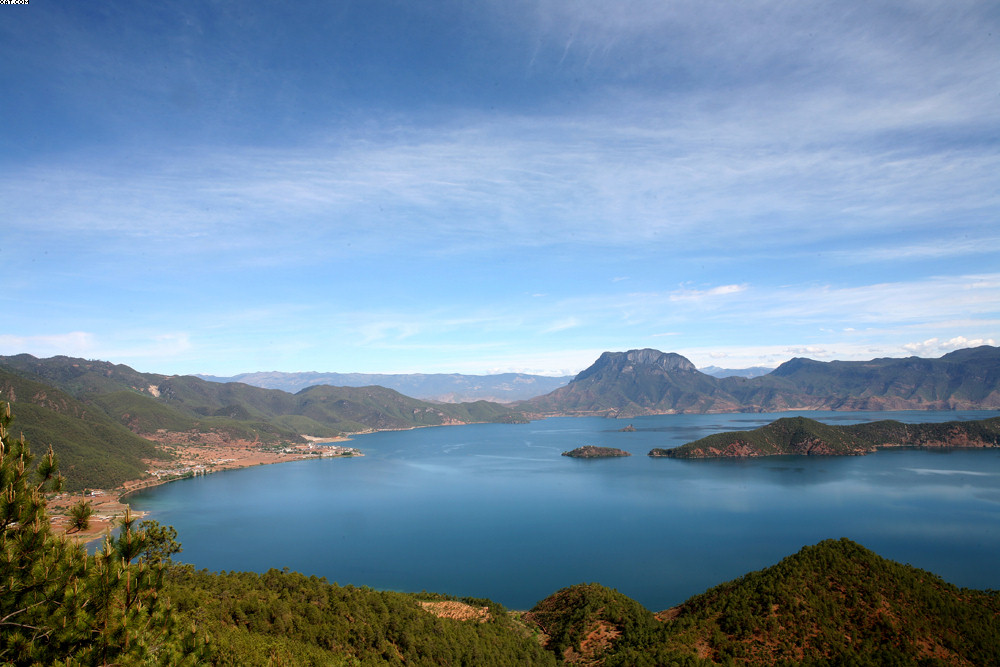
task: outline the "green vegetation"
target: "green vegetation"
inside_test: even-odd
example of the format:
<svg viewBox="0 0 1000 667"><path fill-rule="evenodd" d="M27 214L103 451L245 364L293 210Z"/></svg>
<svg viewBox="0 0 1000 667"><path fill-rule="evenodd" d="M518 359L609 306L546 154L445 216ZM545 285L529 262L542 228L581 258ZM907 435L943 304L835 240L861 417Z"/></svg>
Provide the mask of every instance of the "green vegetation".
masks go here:
<svg viewBox="0 0 1000 667"><path fill-rule="evenodd" d="M712 589L683 603L675 619L666 624L665 645L673 649L701 645L714 661L736 660L742 664L890 664L897 665L938 664L993 664L1000 653L1000 599L995 591L983 592L957 588L926 571L889 561L846 539L825 541L806 548L776 565Z"/></svg>
<svg viewBox="0 0 1000 667"><path fill-rule="evenodd" d="M648 455L681 458L748 457L780 455L854 455L863 454L886 447L1000 447L1000 417L981 420L917 424L904 424L893 419L845 426L833 426L803 417L781 418L756 430L714 434L673 449L652 449Z"/></svg>
<svg viewBox="0 0 1000 667"><path fill-rule="evenodd" d="M846 539L823 541L781 561L776 565L712 589L657 617L620 593L592 583L566 588L541 601L527 616L548 635L547 647L561 657L582 656L581 663L614 666L739 664L744 665L900 665L993 664L1000 653L1000 595L958 588L927 572L886 560Z"/></svg>
<svg viewBox="0 0 1000 667"><path fill-rule="evenodd" d="M60 490L61 481L52 449L32 468L33 457L24 438L12 438L8 429L11 418L8 405L0 417L0 588L0 663L13 665L54 664L95 665L120 664L174 665L198 664L205 648L191 631L180 629L160 593L165 565L145 557L150 544L149 534L136 528L133 519L127 512L117 537L108 539L102 552L89 557L81 547L53 534L45 511L44 493Z"/></svg>
<svg viewBox="0 0 1000 667"><path fill-rule="evenodd" d="M16 405L25 435L32 441L53 448L68 475L70 491L85 487L114 488L126 481L148 477L144 461L169 457L147 438L160 438L165 433L204 434L223 441L247 441L263 448L305 443L302 434L323 437L334 437L368 431L475 422L524 422L524 417L505 406L484 401L456 404L435 404L413 399L383 387L349 388L318 386L293 394L236 383L219 384L188 376L178 377L141 373L122 365L64 357L40 359L25 354L0 358L0 395Z"/></svg>
<svg viewBox="0 0 1000 667"><path fill-rule="evenodd" d="M88 529L90 525L90 519L94 512L92 504L85 500L81 500L69 508L69 531L72 532L84 531Z"/></svg>
<svg viewBox="0 0 1000 667"><path fill-rule="evenodd" d="M886 560L846 539L825 541L806 548L773 566L718 586L656 616L623 594L594 583L559 590L521 615L488 600L382 591L333 584L286 570L263 573L212 573L174 564L170 558L181 550L176 530L125 513L118 530L94 556L50 530L44 496L62 487L57 457L51 448L35 465L25 439L11 436L9 406L0 411L0 664L21 665L544 665L575 664L642 667L648 665L902 665L993 664L1000 653L1000 594L958 588L927 572ZM911 426L888 421L862 425L851 433L856 438L890 435L924 443L996 436L1000 418L981 422ZM465 620L440 617L420 603L461 602L488 613ZM35 400L57 414L79 412L82 404L47 387ZM794 418L771 430L799 440L830 432ZM88 504L81 500L79 520L86 521ZM11 384L18 391L38 386Z"/></svg>
<svg viewBox="0 0 1000 667"><path fill-rule="evenodd" d="M268 665L277 656L278 664L321 665L555 665L555 660L501 605L481 600L463 600L473 605L489 607L489 620L482 622L440 618L420 607L419 596L331 584L324 579L286 571L271 570L263 574L196 572L189 568L174 568L167 591L175 609L188 620L208 629L212 639L213 665Z"/></svg>
<svg viewBox="0 0 1000 667"><path fill-rule="evenodd" d="M546 637L546 648L562 658L575 654L591 659L611 655L622 650L625 646L647 648L659 639L662 627L652 613L633 600L615 590L592 583L564 588L538 603L526 616L526 620L537 625ZM605 641L593 641L601 635L618 635Z"/></svg>
<svg viewBox="0 0 1000 667"><path fill-rule="evenodd" d="M87 487L110 488L129 480L144 478L147 473L143 459L164 459L164 455L155 445L133 433L98 408L90 406L59 389L0 368L0 394L17 405L19 431L30 441L51 447L59 458L61 469L68 474L67 489L73 491Z"/></svg>

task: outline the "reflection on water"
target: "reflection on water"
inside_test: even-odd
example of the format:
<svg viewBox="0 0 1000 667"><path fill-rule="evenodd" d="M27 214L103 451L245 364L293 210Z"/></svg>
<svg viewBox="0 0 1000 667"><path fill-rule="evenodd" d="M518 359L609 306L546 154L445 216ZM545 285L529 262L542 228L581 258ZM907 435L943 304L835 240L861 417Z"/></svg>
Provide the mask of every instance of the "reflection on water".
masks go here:
<svg viewBox="0 0 1000 667"><path fill-rule="evenodd" d="M630 595L652 609L667 608L711 586L769 564L823 538L847 536L885 556L931 570L962 586L1000 588L995 562L1000 544L1000 450L934 451L894 450L856 457L776 457L750 460L686 461L644 456L653 447L675 446L714 432L757 427L782 415L675 415L618 421L599 418L556 418L523 425L478 425L380 433L356 437L352 445L365 451L364 458L303 461L216 474L158 487L134 497L134 506L177 528L184 547L182 559L208 569L264 570L282 566L344 583L410 591L427 590L492 598L513 608L527 608L559 587L596 580ZM903 413L805 413L810 417L847 424L889 418L912 422L980 418L993 413L911 412ZM565 458L560 453L585 444L622 448L633 457L597 460ZM630 422L636 432L618 431Z"/></svg>

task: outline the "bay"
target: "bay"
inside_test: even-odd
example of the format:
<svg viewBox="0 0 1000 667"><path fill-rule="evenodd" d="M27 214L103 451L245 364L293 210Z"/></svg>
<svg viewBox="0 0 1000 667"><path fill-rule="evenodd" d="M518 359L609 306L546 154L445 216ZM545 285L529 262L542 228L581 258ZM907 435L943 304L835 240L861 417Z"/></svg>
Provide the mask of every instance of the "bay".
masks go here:
<svg viewBox="0 0 1000 667"><path fill-rule="evenodd" d="M132 506L177 529L185 551L177 559L211 570L263 571L284 567L344 584L490 598L515 609L526 609L563 586L594 581L619 590L653 610L669 608L712 586L774 563L806 545L828 538L848 537L888 558L927 569L962 587L1000 588L1000 450L889 450L861 457L772 457L750 460L654 460L645 455L653 447L673 447L716 432L756 428L783 416L799 414L836 425L890 418L912 423L986 418L996 412L878 412L817 412L774 414L666 415L624 421L601 418L552 418L519 425L485 424L375 433L353 438L364 458L300 461L223 472L151 488L129 498ZM587 444L621 448L634 454L626 459L572 459L560 453ZM619 431L630 422L636 432Z"/></svg>

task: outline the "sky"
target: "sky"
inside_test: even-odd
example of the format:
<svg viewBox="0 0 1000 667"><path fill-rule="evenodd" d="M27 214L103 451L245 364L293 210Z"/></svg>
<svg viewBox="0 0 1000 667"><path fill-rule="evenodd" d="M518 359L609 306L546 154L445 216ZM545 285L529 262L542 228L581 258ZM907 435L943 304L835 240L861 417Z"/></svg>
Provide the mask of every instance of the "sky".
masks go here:
<svg viewBox="0 0 1000 667"><path fill-rule="evenodd" d="M427 0L74 2L35 0L0 11L0 354L64 355L122 363L147 373L228 375L262 370L387 373L578 373L604 352L650 347L684 355L700 367L775 366L793 357L850 360L910 356L937 357L955 349L1000 342L1000 3L992 1L539 0Z"/></svg>

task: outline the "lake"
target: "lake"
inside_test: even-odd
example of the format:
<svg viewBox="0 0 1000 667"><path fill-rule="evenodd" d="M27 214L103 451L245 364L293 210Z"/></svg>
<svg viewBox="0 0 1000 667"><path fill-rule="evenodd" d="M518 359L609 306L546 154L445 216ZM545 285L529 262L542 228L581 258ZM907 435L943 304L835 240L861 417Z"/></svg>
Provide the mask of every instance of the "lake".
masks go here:
<svg viewBox="0 0 1000 667"><path fill-rule="evenodd" d="M837 425L890 418L912 423L995 417L997 412L812 412L777 414L670 415L619 420L600 418L553 418L520 425L492 424L428 428L357 436L351 444L365 452L364 458L300 461L222 472L152 488L130 497L132 507L177 528L184 550L177 559L210 570L264 571L282 567L346 584L404 591L426 591L490 598L514 609L526 609L561 587L583 582L598 582L621 591L654 611L671 607L712 586L767 566L821 539L847 537L888 558L927 569L960 586L1000 589L1000 450L891 450L860 457L773 457L750 460L678 460L646 457L651 448L676 446L716 432L757 428L778 418L799 414ZM562 452L587 444L621 448L634 454L627 458L585 460L560 456ZM631 422L636 432L618 431Z"/></svg>

